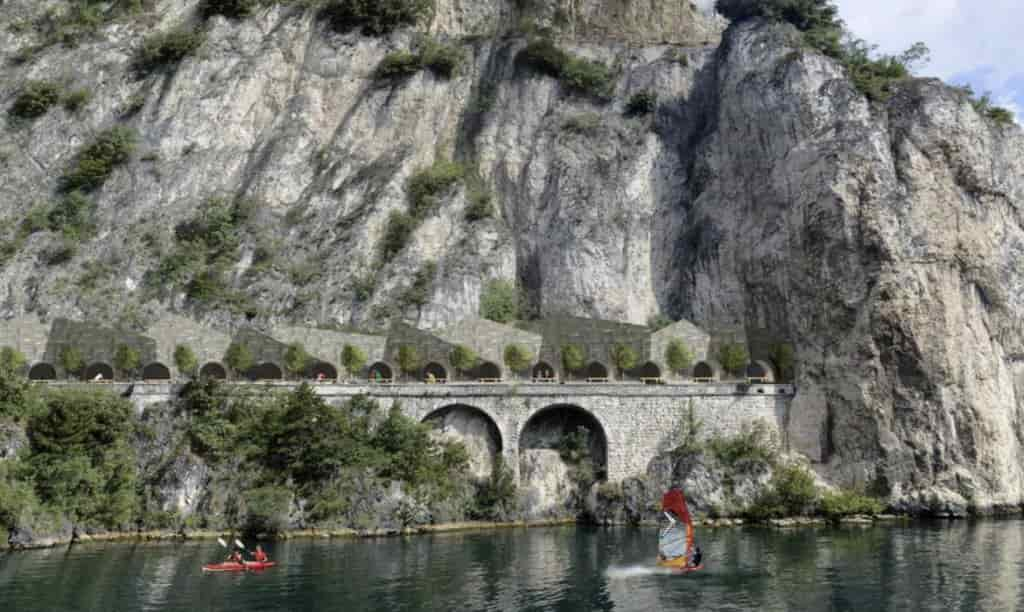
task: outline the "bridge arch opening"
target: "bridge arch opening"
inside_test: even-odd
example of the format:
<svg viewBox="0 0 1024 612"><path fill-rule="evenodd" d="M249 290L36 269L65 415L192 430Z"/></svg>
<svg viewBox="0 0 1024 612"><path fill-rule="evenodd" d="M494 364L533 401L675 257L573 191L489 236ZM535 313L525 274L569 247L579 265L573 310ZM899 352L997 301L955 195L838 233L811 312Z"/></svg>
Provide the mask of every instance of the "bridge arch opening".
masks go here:
<svg viewBox="0 0 1024 612"><path fill-rule="evenodd" d="M757 360L748 364L746 368L746 375L748 379L755 379L765 383L771 383L775 381L775 374L773 368L765 361Z"/></svg>
<svg viewBox="0 0 1024 612"><path fill-rule="evenodd" d="M375 382L381 381L390 382L394 380L393 370L390 365L384 362L374 362L368 370L368 381Z"/></svg>
<svg viewBox="0 0 1024 612"><path fill-rule="evenodd" d="M544 379L544 380L556 378L555 370L551 365L544 361L540 361L532 368L532 377L535 379Z"/></svg>
<svg viewBox="0 0 1024 612"><path fill-rule="evenodd" d="M487 361L483 361L476 369L477 379L501 379L502 377L501 369L497 364Z"/></svg>
<svg viewBox="0 0 1024 612"><path fill-rule="evenodd" d="M605 480L607 476L608 445L606 432L598 419L590 412L578 406L570 404L556 404L544 408L532 415L523 427L519 442L521 477L528 480L532 474L542 475L556 460L565 466L565 470L573 479L583 483Z"/></svg>
<svg viewBox="0 0 1024 612"><path fill-rule="evenodd" d="M31 380L56 380L57 376L56 368L51 364L43 362L32 365L27 376Z"/></svg>
<svg viewBox="0 0 1024 612"><path fill-rule="evenodd" d="M702 382L708 382L720 380L723 372L722 366L716 361L712 360L705 360L697 363L693 369L693 377L695 381Z"/></svg>
<svg viewBox="0 0 1024 612"><path fill-rule="evenodd" d="M227 372L223 365L217 362L209 362L202 366L199 373L201 378L207 378L221 380L225 380L227 377Z"/></svg>
<svg viewBox="0 0 1024 612"><path fill-rule="evenodd" d="M427 382L436 381L447 381L447 371L442 364L435 362L431 362L424 367L423 372L423 377Z"/></svg>
<svg viewBox="0 0 1024 612"><path fill-rule="evenodd" d="M246 374L247 378L253 381L276 380L281 380L283 377L283 371L279 366L271 362L264 362L249 369Z"/></svg>
<svg viewBox="0 0 1024 612"><path fill-rule="evenodd" d="M309 369L308 374L311 379L317 380L321 378L328 380L336 380L338 377L338 372L336 367L331 363L320 361L316 361Z"/></svg>
<svg viewBox="0 0 1024 612"><path fill-rule="evenodd" d="M157 362L153 362L143 367L142 374L143 380L171 380L171 372L164 364Z"/></svg>
<svg viewBox="0 0 1024 612"><path fill-rule="evenodd" d="M469 455L469 468L473 475L479 479L485 479L491 477L497 458L502 454L503 442L499 427L492 417L479 408L465 404L452 404L437 409L428 414L422 422L431 426L437 435L443 439L455 440L463 443Z"/></svg>
<svg viewBox="0 0 1024 612"><path fill-rule="evenodd" d="M114 379L114 372L112 367L108 364L102 362L98 362L89 365L83 370L82 379L87 381L100 380L110 381Z"/></svg>
<svg viewBox="0 0 1024 612"><path fill-rule="evenodd" d="M652 361L648 361L631 372L637 379L656 379L662 377L662 369L658 364Z"/></svg>
<svg viewBox="0 0 1024 612"><path fill-rule="evenodd" d="M594 361L589 364L586 369L586 377L589 379L609 379L609 370L605 365L597 361Z"/></svg>

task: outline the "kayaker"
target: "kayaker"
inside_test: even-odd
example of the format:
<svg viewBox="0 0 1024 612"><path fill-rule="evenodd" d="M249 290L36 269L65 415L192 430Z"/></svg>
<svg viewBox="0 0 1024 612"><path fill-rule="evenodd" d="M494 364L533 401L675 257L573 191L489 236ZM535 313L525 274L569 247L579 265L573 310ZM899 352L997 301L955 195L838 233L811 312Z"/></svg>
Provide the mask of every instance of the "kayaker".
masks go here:
<svg viewBox="0 0 1024 612"><path fill-rule="evenodd" d="M229 556L226 560L226 562L233 563L244 564L244 559L241 553L237 550L235 550Z"/></svg>
<svg viewBox="0 0 1024 612"><path fill-rule="evenodd" d="M260 563L264 563L268 561L268 557L266 553L262 549L261 545L257 545L255 550L253 553L253 560Z"/></svg>

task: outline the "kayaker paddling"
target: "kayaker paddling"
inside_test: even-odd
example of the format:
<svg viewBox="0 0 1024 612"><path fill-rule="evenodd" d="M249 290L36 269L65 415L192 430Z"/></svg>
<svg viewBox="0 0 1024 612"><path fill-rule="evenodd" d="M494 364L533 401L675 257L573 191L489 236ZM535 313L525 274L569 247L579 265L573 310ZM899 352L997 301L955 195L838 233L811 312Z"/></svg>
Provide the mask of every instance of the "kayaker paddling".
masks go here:
<svg viewBox="0 0 1024 612"><path fill-rule="evenodd" d="M252 555L254 561L260 563L266 563L269 559L266 553L262 549L261 545L257 545L255 550Z"/></svg>

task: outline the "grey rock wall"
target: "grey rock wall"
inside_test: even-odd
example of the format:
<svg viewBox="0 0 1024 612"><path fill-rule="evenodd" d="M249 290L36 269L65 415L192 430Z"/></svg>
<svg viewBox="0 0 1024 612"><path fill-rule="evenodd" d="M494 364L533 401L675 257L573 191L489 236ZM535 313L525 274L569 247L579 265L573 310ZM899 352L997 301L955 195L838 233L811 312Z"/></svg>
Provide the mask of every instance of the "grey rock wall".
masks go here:
<svg viewBox="0 0 1024 612"><path fill-rule="evenodd" d="M9 61L18 49L36 42L32 29L16 25L59 3L8 0L0 14L0 105L7 107L25 79L49 78L92 91L92 100L75 115L58 106L31 124L9 122L0 133L0 217L6 240L35 203L52 200L57 177L95 132L121 120L141 133L139 153L96 194L98 233L68 263L50 267L40 262L60 239L50 232L35 233L0 270L0 317L31 314L132 323L169 311L187 312L211 323L240 323L251 314L269 326L311 321L383 327L392 314L429 329L478 313L480 289L489 277L520 281L533 312L603 317L641 324L655 314L684 317L718 338L741 337L795 345L800 390L788 416L789 441L839 484L875 484L899 503L1005 507L1024 502L1020 392L1024 390L1020 206L1024 192L1024 139L1018 127L999 127L978 115L963 95L932 80L908 82L885 104L872 104L858 93L835 62L808 52L791 29L752 23L727 31L720 46L685 47L716 27L678 3L634 3L611 18L606 0L539 2L531 14L569 50L616 67L613 98L605 103L575 94L514 61L526 40L513 34L521 14L506 1L440 2L435 19L423 29L457 37L469 61L451 81L425 72L385 86L370 77L387 52L411 47L408 30L382 39L327 32L312 16L290 8L272 7L243 22L213 19L204 48L172 71L136 79L128 66L144 35L185 20L196 3L160 1L146 22L118 22L75 50L54 45L21 64ZM212 195L251 197L263 203L227 281L250 302L242 309L190 303L179 286L148 292L143 281L172 245L172 228ZM444 156L468 164L491 191L498 214L490 220L465 222L466 189L453 189L394 260L382 266L376 257L388 215L407 208L405 185L410 174ZM426 305L402 310L397 305L426 261L438 263ZM659 92L659 110L649 118L625 117L625 102L644 88ZM252 272L260 232L277 244L277 264ZM145 101L137 115L118 119L133 96ZM102 271L90 287L77 282L87 268Z"/></svg>

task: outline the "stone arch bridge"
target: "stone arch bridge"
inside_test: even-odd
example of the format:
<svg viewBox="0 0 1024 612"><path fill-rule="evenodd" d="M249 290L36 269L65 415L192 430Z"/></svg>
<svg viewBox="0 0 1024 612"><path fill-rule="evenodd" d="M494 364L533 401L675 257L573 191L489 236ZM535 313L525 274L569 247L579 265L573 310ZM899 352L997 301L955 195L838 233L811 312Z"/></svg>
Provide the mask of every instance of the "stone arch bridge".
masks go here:
<svg viewBox="0 0 1024 612"><path fill-rule="evenodd" d="M455 421L489 437L490 451L500 453L519 479L520 452L529 448L552 448L552 429L582 426L590 430L601 474L613 481L644 473L654 457L678 445L681 426L691 410L701 422L703 435L728 435L738 433L744 424L763 420L779 437L785 451L789 449L789 411L795 390L792 385L755 384L651 385L521 383L517 384L398 384L394 385L318 384L314 389L331 404L340 405L359 393L375 398L385 409L397 400L405 414L420 421L429 420L444 428ZM141 411L148 404L165 402L177 395L177 384L135 384L123 389ZM246 384L254 391L292 387L295 383Z"/></svg>

